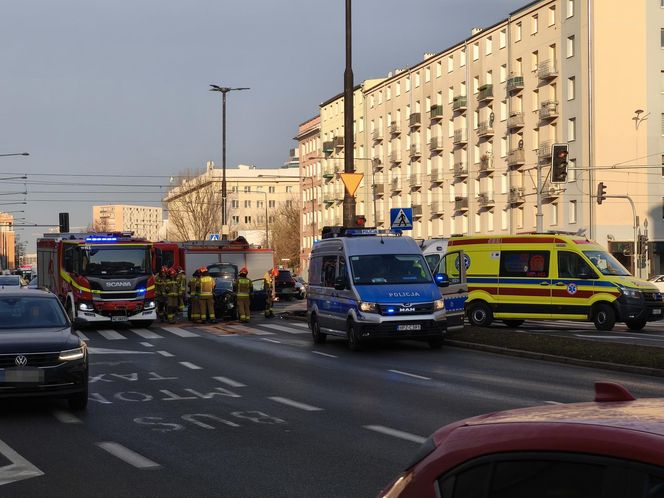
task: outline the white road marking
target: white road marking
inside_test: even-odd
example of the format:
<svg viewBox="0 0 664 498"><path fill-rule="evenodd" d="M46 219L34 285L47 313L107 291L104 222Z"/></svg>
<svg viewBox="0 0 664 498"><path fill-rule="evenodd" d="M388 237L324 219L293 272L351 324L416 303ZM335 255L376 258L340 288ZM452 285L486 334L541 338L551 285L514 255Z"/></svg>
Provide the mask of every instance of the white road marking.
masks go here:
<svg viewBox="0 0 664 498"><path fill-rule="evenodd" d="M182 365L190 369L195 370L199 370L203 368L199 366L189 362L178 362Z"/></svg>
<svg viewBox="0 0 664 498"><path fill-rule="evenodd" d="M397 370L387 370L390 372L402 375L419 379L424 380L431 380L431 378L418 375L405 372Z"/></svg>
<svg viewBox="0 0 664 498"><path fill-rule="evenodd" d="M107 329L100 329L98 331L100 335L109 340L122 340L127 338L122 335L115 330Z"/></svg>
<svg viewBox="0 0 664 498"><path fill-rule="evenodd" d="M162 329L180 337L186 338L195 337L200 337L199 335L177 327L162 327Z"/></svg>
<svg viewBox="0 0 664 498"><path fill-rule="evenodd" d="M402 431L383 426L375 425L368 425L363 427L376 432L377 432L420 444L424 443L427 438L420 436Z"/></svg>
<svg viewBox="0 0 664 498"><path fill-rule="evenodd" d="M265 331L255 328L245 326L233 325L227 325L223 327L237 332L248 334L259 335L274 335L274 332Z"/></svg>
<svg viewBox="0 0 664 498"><path fill-rule="evenodd" d="M628 336L623 336L603 335L605 336L597 335L589 335L575 334L576 337L586 338L603 339L638 339L638 337Z"/></svg>
<svg viewBox="0 0 664 498"><path fill-rule="evenodd" d="M140 342L140 344L146 347L154 347L153 344L146 342Z"/></svg>
<svg viewBox="0 0 664 498"><path fill-rule="evenodd" d="M292 323L292 325L305 328L308 328L308 325L305 323Z"/></svg>
<svg viewBox="0 0 664 498"><path fill-rule="evenodd" d="M332 358L338 358L338 356L322 352L318 351L311 351L315 354Z"/></svg>
<svg viewBox="0 0 664 498"><path fill-rule="evenodd" d="M142 469L154 469L162 467L155 462L115 442L101 442L96 444L98 446L112 455L137 468Z"/></svg>
<svg viewBox="0 0 664 498"><path fill-rule="evenodd" d="M280 343L282 342L277 340L266 338L261 338L261 340L274 343Z"/></svg>
<svg viewBox="0 0 664 498"><path fill-rule="evenodd" d="M232 387L246 387L246 385L242 383L233 380L226 377L216 376L217 377L213 377L213 379L225 384L226 384Z"/></svg>
<svg viewBox="0 0 664 498"><path fill-rule="evenodd" d="M83 332L76 330L75 332L79 337L80 338L84 341L88 341L90 340L88 336L86 336Z"/></svg>
<svg viewBox="0 0 664 498"><path fill-rule="evenodd" d="M310 405L302 403L296 401L281 397L268 397L270 400L287 405L293 407L307 411L321 411L324 409Z"/></svg>
<svg viewBox="0 0 664 498"><path fill-rule="evenodd" d="M158 339L163 337L147 329L130 329L130 331L136 334L145 339Z"/></svg>
<svg viewBox="0 0 664 498"><path fill-rule="evenodd" d="M0 439L0 453L11 462L11 464L0 467L0 486L14 482L44 475L44 473L20 455Z"/></svg>
<svg viewBox="0 0 664 498"><path fill-rule="evenodd" d="M546 404L557 405L561 405L565 403L554 401L548 400L543 402Z"/></svg>
<svg viewBox="0 0 664 498"><path fill-rule="evenodd" d="M304 334L308 333L308 332L304 330L300 330L282 326L281 325L273 324L262 323L261 326L276 330L285 332L293 334Z"/></svg>
<svg viewBox="0 0 664 498"><path fill-rule="evenodd" d="M91 354L154 354L150 351L136 351L116 349L100 348L91 347L87 350Z"/></svg>
<svg viewBox="0 0 664 498"><path fill-rule="evenodd" d="M174 355L166 351L157 351L157 353L165 357L173 357Z"/></svg>
<svg viewBox="0 0 664 498"><path fill-rule="evenodd" d="M52 413L55 418L61 423L72 424L83 423L80 419L69 412L64 410L53 410Z"/></svg>

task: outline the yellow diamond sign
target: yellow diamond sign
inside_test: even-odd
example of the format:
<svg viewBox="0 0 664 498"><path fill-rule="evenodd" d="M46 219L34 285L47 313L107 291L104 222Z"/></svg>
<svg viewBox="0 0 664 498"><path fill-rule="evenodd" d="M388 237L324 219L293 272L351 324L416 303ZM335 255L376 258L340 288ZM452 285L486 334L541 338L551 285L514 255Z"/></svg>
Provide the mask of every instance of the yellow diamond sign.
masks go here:
<svg viewBox="0 0 664 498"><path fill-rule="evenodd" d="M351 197L354 195L359 185L362 180L364 175L361 173L341 173L340 175L343 182L347 191Z"/></svg>

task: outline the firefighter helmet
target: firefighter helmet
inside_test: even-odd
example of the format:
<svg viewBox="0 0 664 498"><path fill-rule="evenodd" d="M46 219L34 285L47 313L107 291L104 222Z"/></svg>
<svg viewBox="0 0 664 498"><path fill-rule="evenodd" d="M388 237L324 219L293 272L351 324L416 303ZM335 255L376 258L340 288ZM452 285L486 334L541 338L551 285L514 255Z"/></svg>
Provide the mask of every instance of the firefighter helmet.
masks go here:
<svg viewBox="0 0 664 498"><path fill-rule="evenodd" d="M277 277L279 275L279 271L275 266L272 271L272 275L273 277Z"/></svg>
<svg viewBox="0 0 664 498"><path fill-rule="evenodd" d="M240 269L239 274L242 275L246 276L248 273L248 269L245 267L244 267Z"/></svg>
<svg viewBox="0 0 664 498"><path fill-rule="evenodd" d="M208 271L207 267L202 266L202 268L201 266L198 270L202 275L202 273L206 273Z"/></svg>

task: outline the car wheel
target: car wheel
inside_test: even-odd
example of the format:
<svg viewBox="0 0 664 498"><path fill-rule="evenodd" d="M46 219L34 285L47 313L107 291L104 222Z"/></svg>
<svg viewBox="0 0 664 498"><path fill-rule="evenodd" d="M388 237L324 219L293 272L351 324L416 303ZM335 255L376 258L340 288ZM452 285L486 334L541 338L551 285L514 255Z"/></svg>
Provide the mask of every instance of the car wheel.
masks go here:
<svg viewBox="0 0 664 498"><path fill-rule="evenodd" d="M72 396L68 398L68 403L71 410L80 411L86 410L88 403L88 389L86 388L82 393Z"/></svg>
<svg viewBox="0 0 664 498"><path fill-rule="evenodd" d="M625 322L627 326L630 330L639 331L643 329L647 323L645 319L636 319L632 320L626 320L626 322Z"/></svg>
<svg viewBox="0 0 664 498"><path fill-rule="evenodd" d="M141 328L148 328L152 325L153 321L154 320L133 320L131 323L135 326Z"/></svg>
<svg viewBox="0 0 664 498"><path fill-rule="evenodd" d="M524 323L524 320L503 320L503 323L509 328L516 328L520 326Z"/></svg>
<svg viewBox="0 0 664 498"><path fill-rule="evenodd" d="M599 303L594 310L593 321L597 330L604 331L609 331L613 329L615 324L616 318L615 312L611 306L605 303Z"/></svg>
<svg viewBox="0 0 664 498"><path fill-rule="evenodd" d="M473 326L480 327L487 327L492 323L493 319L493 315L491 310L488 304L482 301L478 301L480 302L475 302L470 305L467 312L469 321Z"/></svg>
<svg viewBox="0 0 664 498"><path fill-rule="evenodd" d="M360 333L359 326L351 320L348 323L347 336L348 346L351 351L362 351L362 343L360 337Z"/></svg>
<svg viewBox="0 0 664 498"><path fill-rule="evenodd" d="M319 322L314 315L311 320L311 324L312 336L314 344L322 344L326 342L327 334L321 332Z"/></svg>
<svg viewBox="0 0 664 498"><path fill-rule="evenodd" d="M442 348L443 344L443 337L439 336L435 336L437 337L432 337L427 340L429 347L434 350L438 350Z"/></svg>

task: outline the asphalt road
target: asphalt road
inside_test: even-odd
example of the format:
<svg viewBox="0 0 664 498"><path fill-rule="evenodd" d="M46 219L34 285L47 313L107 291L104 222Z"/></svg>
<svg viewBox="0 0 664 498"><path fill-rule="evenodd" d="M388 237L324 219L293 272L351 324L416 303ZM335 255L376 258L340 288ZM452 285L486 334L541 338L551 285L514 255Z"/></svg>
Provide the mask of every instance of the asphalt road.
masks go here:
<svg viewBox="0 0 664 498"><path fill-rule="evenodd" d="M250 326L223 324L205 327L183 324L147 329L114 328L84 332L91 350L90 408L84 414L72 413L64 402L3 402L0 412L0 496L182 496L371 497L404 467L423 441L435 428L457 419L496 410L541 404L592 400L594 379L619 380L638 396L664 396L664 387L657 378L549 363L454 348L432 351L425 344L411 343L378 346L357 354L349 351L343 341L332 338L323 346L314 346L304 323L255 316Z"/></svg>

